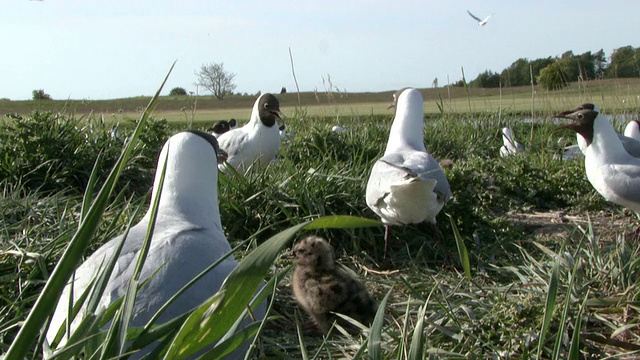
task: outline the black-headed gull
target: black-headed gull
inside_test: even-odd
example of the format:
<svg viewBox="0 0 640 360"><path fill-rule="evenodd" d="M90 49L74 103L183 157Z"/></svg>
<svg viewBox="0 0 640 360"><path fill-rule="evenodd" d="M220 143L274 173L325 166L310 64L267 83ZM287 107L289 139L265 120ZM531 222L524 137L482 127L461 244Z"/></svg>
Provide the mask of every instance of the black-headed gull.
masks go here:
<svg viewBox="0 0 640 360"><path fill-rule="evenodd" d="M315 236L308 236L293 246L292 255L297 259L297 264L292 276L292 290L294 297L301 308L311 316L318 327L324 334L328 332L333 322L337 321L340 325L349 327L347 322L335 314L337 313L346 315L365 325L369 325L374 319L377 309L376 302L369 293L364 284L335 261L332 247L325 239Z"/></svg>
<svg viewBox="0 0 640 360"><path fill-rule="evenodd" d="M468 10L467 9L468 14L475 20L478 22L478 26L484 26L494 14L494 12L483 19L482 19L474 15Z"/></svg>
<svg viewBox="0 0 640 360"><path fill-rule="evenodd" d="M586 142L585 161L585 167L587 178L592 185L605 199L640 213L640 159L631 156L624 148L608 118L602 115L591 106L583 106L578 109L563 112L555 117L569 119L574 122L561 127L572 129L581 135Z"/></svg>
<svg viewBox="0 0 640 360"><path fill-rule="evenodd" d="M504 157L524 152L523 146L518 142L516 140L514 135L509 127L504 127L502 130L502 134L503 144L500 149L500 156Z"/></svg>
<svg viewBox="0 0 640 360"><path fill-rule="evenodd" d="M625 150L627 152L632 156L640 158L640 142L632 138L616 132L616 134ZM580 133L576 133L577 140L577 144L579 148L584 155L587 147L585 138ZM586 109L593 110L601 114L602 114L598 106L590 103L583 103L574 110L579 110Z"/></svg>
<svg viewBox="0 0 640 360"><path fill-rule="evenodd" d="M282 120L284 116L280 110L279 102L275 96L269 93L265 93L258 97L254 104L249 122L242 127L231 130L221 135L218 139L221 148L227 152L228 156L227 162L219 166L220 170L224 171L227 164L231 165L237 170L242 173L254 163L261 167L266 166L276 155L280 147L280 140L279 127L277 123L278 118Z"/></svg>
<svg viewBox="0 0 640 360"><path fill-rule="evenodd" d="M221 135L231 130L231 127L229 121L225 120L219 120L215 122L214 123L214 124L208 128L207 127L207 131L217 138Z"/></svg>
<svg viewBox="0 0 640 360"><path fill-rule="evenodd" d="M160 154L152 195L153 200L160 189L161 170L166 161L165 175L156 220L149 251L139 280L147 283L138 290L130 326L143 327L167 300L203 270L231 251L231 247L223 233L218 204L217 182L218 178L217 159L218 145L216 139L208 133L193 130L174 135L165 144ZM150 210L140 222L131 228L97 309L104 309L125 294L131 278L148 228L151 212ZM176 299L156 320L156 324L162 324L200 305L217 292L228 275L238 264L231 255L210 271ZM90 284L96 273L110 257L122 239L123 234L104 244L81 264L76 271L73 287L74 303ZM67 317L71 285L66 285L53 316L46 338L51 341ZM152 344L132 356L137 358L149 352L156 344ZM265 307L260 307L256 313L259 318L264 316ZM82 308L76 320L87 310ZM72 329L78 326L74 320Z"/></svg>
<svg viewBox="0 0 640 360"><path fill-rule="evenodd" d="M445 174L438 163L426 150L423 140L424 115L422 94L417 90L409 87L394 94L396 113L392 124L386 149L384 155L374 163L366 189L366 203L381 219L385 226L385 256L388 244L389 226L411 224L427 221L435 225L437 215L451 196L450 186Z"/></svg>

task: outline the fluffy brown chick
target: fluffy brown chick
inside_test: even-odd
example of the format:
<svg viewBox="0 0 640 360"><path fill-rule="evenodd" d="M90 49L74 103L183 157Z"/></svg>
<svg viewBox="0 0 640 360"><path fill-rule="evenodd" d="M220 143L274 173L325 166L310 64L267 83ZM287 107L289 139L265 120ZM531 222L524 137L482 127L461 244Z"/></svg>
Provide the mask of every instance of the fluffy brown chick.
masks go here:
<svg viewBox="0 0 640 360"><path fill-rule="evenodd" d="M361 281L357 279L339 264L335 262L332 248L327 241L320 237L314 236L308 236L296 244L293 248L293 255L298 261L292 277L292 288L295 299L301 308L310 315L321 331L326 334L335 320L341 325L349 330L350 324L333 313L340 313L346 315L366 325L370 324L375 316L377 309L377 304Z"/></svg>

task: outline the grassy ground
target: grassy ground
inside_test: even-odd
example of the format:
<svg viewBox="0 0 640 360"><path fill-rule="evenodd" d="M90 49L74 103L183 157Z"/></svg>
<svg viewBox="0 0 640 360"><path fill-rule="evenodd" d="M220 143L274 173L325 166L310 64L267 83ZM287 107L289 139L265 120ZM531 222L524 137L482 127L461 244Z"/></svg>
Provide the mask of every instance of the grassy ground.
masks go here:
<svg viewBox="0 0 640 360"><path fill-rule="evenodd" d="M512 114L531 111L531 92L503 92L502 111L497 90L449 101L443 93L442 112L429 110L440 98L426 95L425 106L431 113L425 127L425 146L436 158L453 160L453 167L446 169L454 197L438 217L439 242L429 224L393 228L388 257L383 259L383 227L314 231L330 240L341 262L359 273L377 300L387 296L384 323L368 337L335 335L325 340L316 334L292 301L287 276L276 286L271 316L260 333L257 354L270 358L336 358L377 354L383 359L428 358L638 358L640 351L638 321L640 266L638 240L630 234L637 224L636 215L604 201L588 184L581 161L563 162L558 159L565 144L575 141L575 135L557 131L546 114L591 100L610 108L636 113L635 86L604 82L608 90L567 88L560 96L536 95L542 121L531 124ZM97 173L98 183L104 182L124 143L111 133L111 122L96 113L74 120L54 114L33 113L20 117L4 118L0 132L2 208L0 274L0 353L8 348L72 235L78 230L83 195L93 162L101 152L104 171ZM330 215L352 215L375 219L364 200L364 190L371 165L384 149L392 115L383 110L367 111L361 99L348 102L334 93L335 103L323 103L292 110L295 94L289 94L283 99L289 131L297 135L283 147L278 160L262 172L251 172L241 181L221 178L219 186L222 221L231 244L263 244L269 237L304 221ZM139 203L146 207L158 151L168 135L189 127L206 128L208 121L183 113L183 121L152 121L139 133L143 135L118 183L119 196L108 206L88 252L124 230ZM499 158L500 128L508 122L527 151L518 157ZM466 277L460 264L455 234L465 242L471 262L471 277ZM349 130L340 134L329 131L337 116ZM290 265L284 256L274 261L271 274ZM381 107L391 98L387 96L366 101ZM236 256L241 258L256 245L244 245ZM156 116L170 110L160 101ZM123 136L131 135L132 125L122 126ZM251 106L253 99L242 99L243 106Z"/></svg>

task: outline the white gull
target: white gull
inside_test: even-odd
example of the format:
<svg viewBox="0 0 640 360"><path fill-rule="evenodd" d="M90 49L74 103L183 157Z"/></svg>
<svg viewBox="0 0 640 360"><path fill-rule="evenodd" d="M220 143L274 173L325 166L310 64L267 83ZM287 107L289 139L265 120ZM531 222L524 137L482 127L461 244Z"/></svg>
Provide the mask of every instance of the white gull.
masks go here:
<svg viewBox="0 0 640 360"><path fill-rule="evenodd" d="M450 186L445 174L438 163L426 150L423 140L424 115L422 94L412 87L400 91L394 95L396 110L387 145L384 155L374 163L366 188L366 203L381 219L385 226L385 256L388 244L389 226L411 224L427 221L435 225L437 215L451 196Z"/></svg>
<svg viewBox="0 0 640 360"><path fill-rule="evenodd" d="M504 157L524 152L523 146L518 142L516 140L514 135L509 127L504 127L502 130L502 134L503 144L500 149L500 156Z"/></svg>
<svg viewBox="0 0 640 360"><path fill-rule="evenodd" d="M161 170L166 160L166 170L155 224L149 249L140 278L141 283L147 282L138 291L130 324L134 327L143 327L174 294L205 269L232 250L224 234L219 213L217 188L218 172L217 165L218 145L216 139L207 133L194 130L173 135L165 144L160 154L152 195L153 200L160 189ZM151 215L150 210L139 223L131 227L99 303L98 311L103 310L125 294L131 278L147 232ZM228 275L238 265L234 257L230 256L216 266L176 299L156 320L155 324L162 324L200 305L216 293ZM89 257L77 268L73 288L74 303L91 283L95 275L114 252L122 239L123 234L104 244ZM53 316L47 337L50 343L67 316L71 283L65 287ZM138 358L151 350L157 344L151 344L130 358ZM71 326L72 332L78 325L78 320L87 312L84 306ZM261 305L254 314L259 318L264 317L265 308Z"/></svg>
<svg viewBox="0 0 640 360"><path fill-rule="evenodd" d="M280 140L279 127L277 123L277 119L283 119L284 116L280 110L279 102L276 97L268 93L263 94L255 101L249 122L242 127L231 130L221 135L218 139L221 149L227 152L228 156L227 162L219 166L221 171L226 170L226 165L232 165L238 172L243 173L251 166L255 163L257 166L264 167L275 157L280 147Z"/></svg>
<svg viewBox="0 0 640 360"><path fill-rule="evenodd" d="M494 12L483 19L480 18L471 13L468 9L467 11L468 13L472 18L478 22L478 26L480 27L485 25L494 14Z"/></svg>
<svg viewBox="0 0 640 360"><path fill-rule="evenodd" d="M600 195L608 200L640 213L640 159L633 157L625 150L612 125L607 118L591 107L583 105L577 109L563 112L555 117L569 119L574 122L562 127L574 130L584 138L586 144L585 157L585 169L588 180Z"/></svg>

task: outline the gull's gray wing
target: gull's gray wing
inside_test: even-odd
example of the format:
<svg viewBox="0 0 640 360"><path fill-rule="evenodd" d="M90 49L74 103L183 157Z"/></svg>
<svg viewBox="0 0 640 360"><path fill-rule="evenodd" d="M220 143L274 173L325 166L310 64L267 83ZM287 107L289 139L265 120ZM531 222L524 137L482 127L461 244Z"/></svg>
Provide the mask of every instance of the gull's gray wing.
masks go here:
<svg viewBox="0 0 640 360"><path fill-rule="evenodd" d="M231 157L236 156L242 149L248 141L248 134L240 128L238 128L229 131L221 135L218 139L219 146L222 150L226 151L230 158Z"/></svg>
<svg viewBox="0 0 640 360"><path fill-rule="evenodd" d="M618 136L626 152L630 155L634 157L639 158L640 156L640 142L634 139L618 133Z"/></svg>
<svg viewBox="0 0 640 360"><path fill-rule="evenodd" d="M606 184L611 190L615 194L620 197L629 201L638 203L639 208L640 206L640 164L613 164L611 165L603 166L602 169L603 178Z"/></svg>

